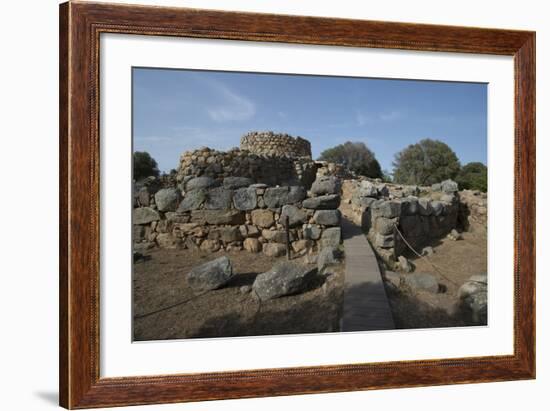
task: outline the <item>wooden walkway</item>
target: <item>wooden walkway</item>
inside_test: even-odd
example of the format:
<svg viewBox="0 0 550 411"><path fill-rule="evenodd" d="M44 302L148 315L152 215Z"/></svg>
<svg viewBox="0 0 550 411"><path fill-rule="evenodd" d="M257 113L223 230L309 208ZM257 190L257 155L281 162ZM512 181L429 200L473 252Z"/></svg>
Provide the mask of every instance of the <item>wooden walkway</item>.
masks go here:
<svg viewBox="0 0 550 411"><path fill-rule="evenodd" d="M346 259L343 317L340 331L361 331L394 329L395 327L389 303L386 294L380 270L374 253L361 228L344 217L342 223L342 230Z"/></svg>

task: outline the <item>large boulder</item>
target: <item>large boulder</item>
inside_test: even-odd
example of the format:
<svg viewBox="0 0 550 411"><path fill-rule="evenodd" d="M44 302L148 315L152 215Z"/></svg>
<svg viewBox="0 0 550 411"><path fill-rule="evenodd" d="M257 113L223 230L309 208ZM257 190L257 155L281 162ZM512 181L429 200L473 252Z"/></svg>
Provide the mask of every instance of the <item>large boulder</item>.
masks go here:
<svg viewBox="0 0 550 411"><path fill-rule="evenodd" d="M175 211L179 203L181 197L179 189L173 188L165 188L159 190L155 195L155 201L158 210L162 212L171 211Z"/></svg>
<svg viewBox="0 0 550 411"><path fill-rule="evenodd" d="M462 309L471 316L471 321L476 324L487 324L487 292L488 288L487 283L487 274L473 275L458 290L459 303Z"/></svg>
<svg viewBox="0 0 550 411"><path fill-rule="evenodd" d="M339 194L340 190L340 181L337 177L333 176L319 176L314 182L311 188L311 192L316 195Z"/></svg>
<svg viewBox="0 0 550 411"><path fill-rule="evenodd" d="M201 177L197 177L193 178L186 182L185 187L186 191L189 191L199 189L204 189L220 185L218 181L210 177L203 176Z"/></svg>
<svg viewBox="0 0 550 411"><path fill-rule="evenodd" d="M230 209L231 205L232 195L233 195L232 190L227 189L223 187L217 187L207 190L207 198L205 204L205 209L216 210L223 210Z"/></svg>
<svg viewBox="0 0 550 411"><path fill-rule="evenodd" d="M186 192L184 196L177 209L177 212L183 212L187 211L196 210L200 208L206 200L207 198L206 190L200 189L194 189L194 190Z"/></svg>
<svg viewBox="0 0 550 411"><path fill-rule="evenodd" d="M256 189L253 187L246 188L240 188L235 191L233 197L233 203L235 207L239 210L254 210L257 206L257 200Z"/></svg>
<svg viewBox="0 0 550 411"><path fill-rule="evenodd" d="M286 205L282 207L281 218L282 223L285 224L286 220L287 216L289 220L289 227L295 227L301 225L306 222L307 216L305 212L301 209L293 205Z"/></svg>
<svg viewBox="0 0 550 411"><path fill-rule="evenodd" d="M315 211L312 221L317 224L328 226L339 226L341 219L341 215L340 211L336 209L337 210L319 210Z"/></svg>
<svg viewBox="0 0 550 411"><path fill-rule="evenodd" d="M291 262L280 262L270 270L257 276L252 287L255 292L261 300L268 300L287 295L296 294L305 291L311 284L317 274L315 268Z"/></svg>
<svg viewBox="0 0 550 411"><path fill-rule="evenodd" d="M247 187L253 184L254 182L251 178L245 177L225 177L223 181L223 185L225 188L232 189L236 189L240 188Z"/></svg>
<svg viewBox="0 0 550 411"><path fill-rule="evenodd" d="M340 196L336 194L330 194L332 195L327 195L311 198L305 199L302 204L304 208L313 209L335 209L339 207L340 203Z"/></svg>
<svg viewBox="0 0 550 411"><path fill-rule="evenodd" d="M151 222L160 220L160 214L155 210L149 207L141 207L139 208L134 208L132 215L133 224L142 225L151 223Z"/></svg>
<svg viewBox="0 0 550 411"><path fill-rule="evenodd" d="M192 269L187 275L187 283L195 292L203 292L216 289L221 287L231 280L233 276L233 270L229 257L223 256Z"/></svg>

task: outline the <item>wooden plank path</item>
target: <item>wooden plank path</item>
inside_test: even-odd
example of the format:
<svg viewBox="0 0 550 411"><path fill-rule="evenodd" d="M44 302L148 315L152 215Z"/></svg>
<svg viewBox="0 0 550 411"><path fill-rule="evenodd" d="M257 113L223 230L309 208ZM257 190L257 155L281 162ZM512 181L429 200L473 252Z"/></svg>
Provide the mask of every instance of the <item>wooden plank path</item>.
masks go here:
<svg viewBox="0 0 550 411"><path fill-rule="evenodd" d="M344 217L342 223L342 232L346 258L344 300L342 324L341 331L393 330L395 326L376 257L361 228Z"/></svg>

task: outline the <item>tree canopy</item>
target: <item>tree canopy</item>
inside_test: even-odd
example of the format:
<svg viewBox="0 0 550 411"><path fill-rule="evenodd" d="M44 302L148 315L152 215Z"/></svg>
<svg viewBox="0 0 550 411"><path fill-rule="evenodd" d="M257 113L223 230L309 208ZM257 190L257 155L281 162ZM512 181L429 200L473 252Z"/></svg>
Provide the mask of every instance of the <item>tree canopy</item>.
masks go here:
<svg viewBox="0 0 550 411"><path fill-rule="evenodd" d="M477 190L485 192L487 191L487 167L483 164L479 162L472 162L463 166L457 176L456 181L459 185L459 189L466 189Z"/></svg>
<svg viewBox="0 0 550 411"><path fill-rule="evenodd" d="M438 140L424 139L417 143L409 146L395 155L393 177L395 182L403 184L429 185L440 182L447 179L455 179L460 169L460 163L454 151L446 144Z"/></svg>
<svg viewBox="0 0 550 411"><path fill-rule="evenodd" d="M148 152L138 152L133 152L133 164L134 174L133 179L138 180L151 176L159 177L159 171L157 162L152 158Z"/></svg>
<svg viewBox="0 0 550 411"><path fill-rule="evenodd" d="M357 174L373 178L382 178L382 171L379 163L376 159L374 154L363 142L351 142L349 141L328 149L322 152L319 158L319 160L341 164L351 171L355 172Z"/></svg>

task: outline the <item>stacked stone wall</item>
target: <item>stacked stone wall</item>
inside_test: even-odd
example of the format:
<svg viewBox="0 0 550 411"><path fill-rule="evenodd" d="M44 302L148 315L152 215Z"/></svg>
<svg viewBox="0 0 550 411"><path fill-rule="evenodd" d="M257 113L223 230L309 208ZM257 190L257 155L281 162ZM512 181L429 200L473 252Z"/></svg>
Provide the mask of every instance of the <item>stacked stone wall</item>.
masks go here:
<svg viewBox="0 0 550 411"><path fill-rule="evenodd" d="M422 248L435 240L443 237L458 226L460 203L457 184L449 180L430 187L404 186L384 183L378 180L355 180L348 180L343 183L343 200L351 205L352 215L356 223L361 224L368 236L369 240L377 252L390 267L394 265L398 257L408 250L407 243L417 251L421 253Z"/></svg>
<svg viewBox="0 0 550 411"><path fill-rule="evenodd" d="M287 157L283 156L258 154L246 150L234 149L224 152L204 147L197 150L184 152L180 158L180 163L177 172L177 180L181 183L191 178L199 176L206 176L222 181L227 177L236 176L250 178L256 183L266 184L271 186L278 185L302 185L309 188L316 177L317 165L308 157Z"/></svg>
<svg viewBox="0 0 550 411"><path fill-rule="evenodd" d="M241 137L240 144L241 150L245 150L257 155L261 155L293 158L304 157L311 159L311 146L309 141L300 137L295 138L287 134L277 134L269 131L267 132L250 132Z"/></svg>
<svg viewBox="0 0 550 411"><path fill-rule="evenodd" d="M255 183L251 178L227 177L220 181L206 176L191 178L177 187L161 188L150 180L134 186L133 235L134 251L140 251L156 247L167 248L176 248L214 252L221 250L229 251L244 250L251 252L262 252L270 256L286 255L286 221L288 216L290 242L294 256L317 252L324 247L338 247L341 241L341 216L338 207L340 203L339 185L332 181L314 185L315 189L309 192L302 186L279 186L275 187Z"/></svg>

